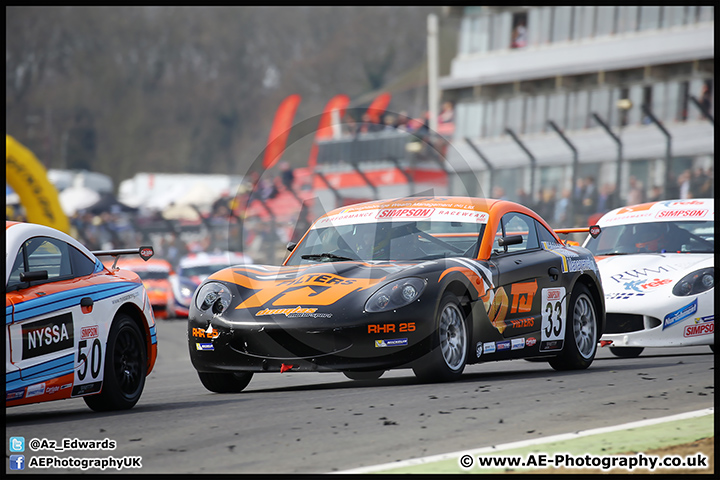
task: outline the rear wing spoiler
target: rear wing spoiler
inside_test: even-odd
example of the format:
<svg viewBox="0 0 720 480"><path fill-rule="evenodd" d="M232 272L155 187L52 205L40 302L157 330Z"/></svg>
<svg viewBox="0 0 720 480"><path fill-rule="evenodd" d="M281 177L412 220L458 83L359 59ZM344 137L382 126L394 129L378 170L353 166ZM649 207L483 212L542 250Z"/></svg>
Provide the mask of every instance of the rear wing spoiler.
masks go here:
<svg viewBox="0 0 720 480"><path fill-rule="evenodd" d="M575 233L589 233L593 238L597 238L597 237L601 232L601 227L598 225L593 225L588 227L570 228L564 228L552 229L558 234L565 235ZM570 242L569 240L565 243ZM576 242L572 242L573 244Z"/></svg>
<svg viewBox="0 0 720 480"><path fill-rule="evenodd" d="M117 249L107 250L91 251L92 254L96 256L111 256L116 257L111 268L113 271L116 267L117 262L120 255L129 255L138 254L145 261L149 260L154 254L153 246L140 246L142 247L131 249Z"/></svg>

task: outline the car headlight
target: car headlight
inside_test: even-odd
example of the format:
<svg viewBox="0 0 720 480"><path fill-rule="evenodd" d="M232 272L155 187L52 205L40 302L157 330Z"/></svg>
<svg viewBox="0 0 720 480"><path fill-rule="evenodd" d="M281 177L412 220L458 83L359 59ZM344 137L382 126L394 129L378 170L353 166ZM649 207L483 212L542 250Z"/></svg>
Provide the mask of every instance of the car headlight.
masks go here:
<svg viewBox="0 0 720 480"><path fill-rule="evenodd" d="M365 305L365 311L370 312L380 312L399 308L409 304L418 298L424 289L426 284L424 280L416 277L410 277L389 283L378 290L368 299Z"/></svg>
<svg viewBox="0 0 720 480"><path fill-rule="evenodd" d="M195 306L203 312L211 311L213 315L220 315L229 307L233 296L225 285L217 282L211 282L202 286L199 290L195 299Z"/></svg>
<svg viewBox="0 0 720 480"><path fill-rule="evenodd" d="M692 272L681 279L673 288L672 293L677 296L686 296L699 294L714 287L714 267L710 267Z"/></svg>

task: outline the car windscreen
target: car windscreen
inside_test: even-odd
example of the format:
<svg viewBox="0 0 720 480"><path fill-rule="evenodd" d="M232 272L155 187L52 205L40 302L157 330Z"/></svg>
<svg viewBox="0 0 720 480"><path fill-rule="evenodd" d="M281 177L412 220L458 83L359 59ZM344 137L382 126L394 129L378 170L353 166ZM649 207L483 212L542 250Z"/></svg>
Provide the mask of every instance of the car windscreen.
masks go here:
<svg viewBox="0 0 720 480"><path fill-rule="evenodd" d="M208 276L222 269L227 267L229 265L216 264L212 265L199 265L188 267L181 268L178 272L179 275L187 277L200 276Z"/></svg>
<svg viewBox="0 0 720 480"><path fill-rule="evenodd" d="M169 276L169 271L165 270L139 270L135 271L142 280L167 279Z"/></svg>
<svg viewBox="0 0 720 480"><path fill-rule="evenodd" d="M676 222L651 222L602 227L600 235L596 238L588 237L584 245L588 249L596 256L644 253L714 253L714 221L680 221Z"/></svg>
<svg viewBox="0 0 720 480"><path fill-rule="evenodd" d="M311 229L301 243L297 245L286 265L294 265L327 261L353 260L366 261L419 261L458 256L473 257L477 254L477 243L483 232L486 224L473 221L466 222L454 221L416 221L399 220L382 222L336 225Z"/></svg>

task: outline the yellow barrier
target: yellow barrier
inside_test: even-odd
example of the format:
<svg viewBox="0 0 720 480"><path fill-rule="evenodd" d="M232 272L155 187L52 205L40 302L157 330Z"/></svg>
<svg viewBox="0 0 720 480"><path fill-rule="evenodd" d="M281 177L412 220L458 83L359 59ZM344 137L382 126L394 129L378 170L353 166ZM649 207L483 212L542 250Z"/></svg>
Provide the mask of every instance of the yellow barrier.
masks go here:
<svg viewBox="0 0 720 480"><path fill-rule="evenodd" d="M6 183L18 194L20 201L26 212L28 222L45 225L70 234L70 222L61 207L57 190L47 177L47 171L30 150L25 147L10 136L6 134Z"/></svg>

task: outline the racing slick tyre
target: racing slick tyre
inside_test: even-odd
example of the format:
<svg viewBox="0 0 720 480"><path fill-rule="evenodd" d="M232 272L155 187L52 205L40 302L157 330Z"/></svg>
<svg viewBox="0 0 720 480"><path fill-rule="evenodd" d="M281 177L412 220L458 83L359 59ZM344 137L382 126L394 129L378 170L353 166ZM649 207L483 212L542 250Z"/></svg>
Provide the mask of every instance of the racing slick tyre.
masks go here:
<svg viewBox="0 0 720 480"><path fill-rule="evenodd" d="M598 319L597 310L589 291L584 285L578 283L574 287L570 298L563 350L561 354L548 360L554 370L578 370L588 368L596 355L598 339Z"/></svg>
<svg viewBox="0 0 720 480"><path fill-rule="evenodd" d="M123 410L132 408L138 401L142 393L146 377L147 363L146 344L140 329L130 316L125 314L119 314L113 322L108 337L106 349L103 384L101 393L83 397L88 407L95 411Z"/></svg>
<svg viewBox="0 0 720 480"><path fill-rule="evenodd" d="M376 380L380 378L385 372L383 369L378 371L361 372L349 371L344 371L343 374L348 378L352 380L365 381Z"/></svg>
<svg viewBox="0 0 720 480"><path fill-rule="evenodd" d="M442 297L437 315L437 326L433 335L431 351L417 362L413 367L414 374L423 382L440 382L457 380L461 375L466 365L470 335L466 320L457 297L451 293L447 292Z"/></svg>
<svg viewBox="0 0 720 480"><path fill-rule="evenodd" d="M249 372L213 373L204 372L198 372L199 378L204 387L210 391L217 393L239 393L248 385L254 373Z"/></svg>
<svg viewBox="0 0 720 480"><path fill-rule="evenodd" d="M626 358L635 358L639 356L644 349L644 347L609 347L611 353L617 357Z"/></svg>

